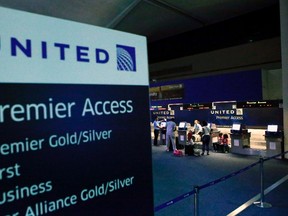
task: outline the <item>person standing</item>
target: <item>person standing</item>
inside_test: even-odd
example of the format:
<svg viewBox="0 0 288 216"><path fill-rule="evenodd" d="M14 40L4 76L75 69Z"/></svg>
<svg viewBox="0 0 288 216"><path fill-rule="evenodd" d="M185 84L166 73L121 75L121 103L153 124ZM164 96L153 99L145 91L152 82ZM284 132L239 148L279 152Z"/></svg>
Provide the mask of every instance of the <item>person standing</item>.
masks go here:
<svg viewBox="0 0 288 216"><path fill-rule="evenodd" d="M205 121L203 121L202 126L202 130L203 134L202 135L202 153L201 155L203 156L205 152L205 150L207 151L207 155L209 155L209 151L210 135L211 130L208 126L207 122Z"/></svg>
<svg viewBox="0 0 288 216"><path fill-rule="evenodd" d="M228 134L224 134L223 137L223 142L222 140L223 144L223 153L228 153L229 151L228 138Z"/></svg>
<svg viewBox="0 0 288 216"><path fill-rule="evenodd" d="M201 126L199 121L198 120L194 120L194 124L193 129L194 134L198 135L201 131L202 133L202 126Z"/></svg>
<svg viewBox="0 0 288 216"><path fill-rule="evenodd" d="M154 131L154 143L153 141L154 146L158 146L158 139L160 127L160 122L158 121L158 117L156 117L153 123Z"/></svg>
<svg viewBox="0 0 288 216"><path fill-rule="evenodd" d="M166 129L166 151L169 151L170 143L170 142L172 143L173 151L177 150L176 147L175 140L175 136L174 132L176 131L176 123L174 122L174 118L167 120Z"/></svg>
<svg viewBox="0 0 288 216"><path fill-rule="evenodd" d="M218 141L216 145L216 146L215 150L216 148L216 152L222 152L223 150L223 133L220 132L218 136Z"/></svg>

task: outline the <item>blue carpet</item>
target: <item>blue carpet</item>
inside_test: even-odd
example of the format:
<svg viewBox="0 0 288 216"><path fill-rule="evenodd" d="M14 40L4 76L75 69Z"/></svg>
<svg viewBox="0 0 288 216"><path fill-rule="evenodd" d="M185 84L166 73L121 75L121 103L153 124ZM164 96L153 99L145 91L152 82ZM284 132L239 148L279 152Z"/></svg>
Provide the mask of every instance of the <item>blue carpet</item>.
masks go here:
<svg viewBox="0 0 288 216"><path fill-rule="evenodd" d="M165 146L153 147L152 146L153 168L154 194L154 206L157 207L164 203L189 192L193 190L195 185L201 186L227 175L233 173L259 161L259 156L251 156L210 152L210 156L206 155L198 157L192 156L175 157L171 152L165 152ZM244 172L213 185L199 190L199 215L204 216L218 216L227 215L252 198L260 193L260 168L258 164ZM288 181L285 182L277 187L265 196L265 202L272 204L272 208L259 208L253 204L237 215L250 216L259 215L264 216L268 215L283 216L288 214ZM288 160L272 159L264 162L264 188L267 188L288 174ZM176 203L155 212L155 216L189 216L194 215L194 194Z"/></svg>

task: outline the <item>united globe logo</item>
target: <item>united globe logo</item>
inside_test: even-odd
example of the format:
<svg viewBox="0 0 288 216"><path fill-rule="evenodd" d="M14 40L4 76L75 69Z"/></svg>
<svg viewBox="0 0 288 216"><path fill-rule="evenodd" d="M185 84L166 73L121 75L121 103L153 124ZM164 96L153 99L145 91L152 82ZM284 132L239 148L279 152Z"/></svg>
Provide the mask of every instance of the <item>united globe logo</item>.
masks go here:
<svg viewBox="0 0 288 216"><path fill-rule="evenodd" d="M121 71L125 71L136 72L136 62L135 47L131 47L122 45L116 45L117 51L117 70Z"/></svg>

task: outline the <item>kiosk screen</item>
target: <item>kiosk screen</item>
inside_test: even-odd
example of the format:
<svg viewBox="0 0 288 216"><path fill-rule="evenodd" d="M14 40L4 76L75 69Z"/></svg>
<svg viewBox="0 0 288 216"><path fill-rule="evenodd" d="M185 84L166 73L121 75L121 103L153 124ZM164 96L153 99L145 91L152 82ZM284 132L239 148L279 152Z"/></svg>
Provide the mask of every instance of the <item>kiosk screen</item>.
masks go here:
<svg viewBox="0 0 288 216"><path fill-rule="evenodd" d="M180 122L178 127L180 128L178 129L185 129L186 127L186 122Z"/></svg>

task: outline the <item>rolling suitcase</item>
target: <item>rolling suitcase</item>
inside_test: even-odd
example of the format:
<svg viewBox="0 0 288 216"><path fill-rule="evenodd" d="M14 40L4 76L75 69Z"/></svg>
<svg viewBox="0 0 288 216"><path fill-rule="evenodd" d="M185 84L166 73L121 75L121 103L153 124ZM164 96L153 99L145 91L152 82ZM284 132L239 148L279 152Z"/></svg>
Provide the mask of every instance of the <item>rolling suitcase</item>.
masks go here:
<svg viewBox="0 0 288 216"><path fill-rule="evenodd" d="M188 145L185 145L185 154L189 156L195 155L194 154L194 145L192 144Z"/></svg>

